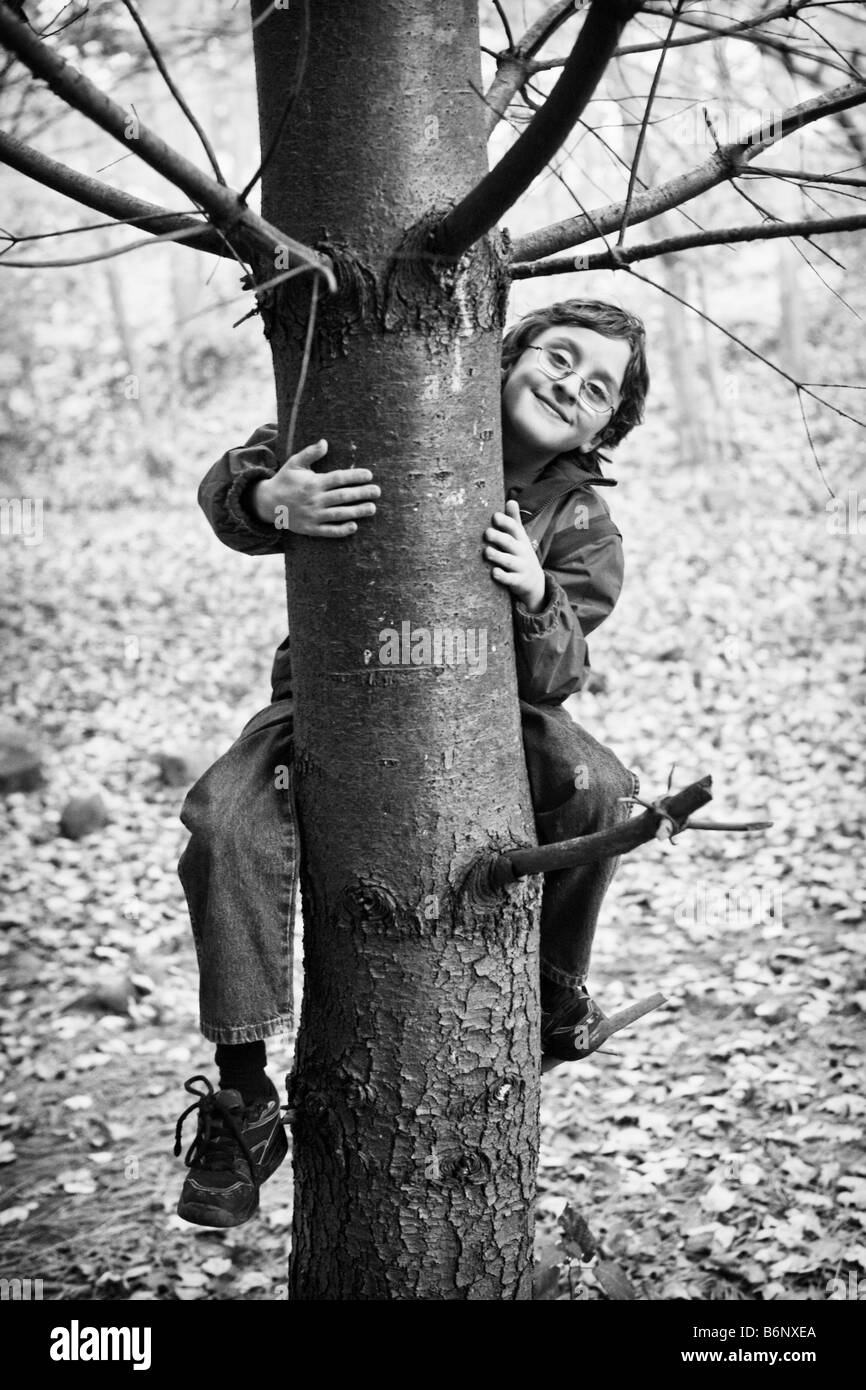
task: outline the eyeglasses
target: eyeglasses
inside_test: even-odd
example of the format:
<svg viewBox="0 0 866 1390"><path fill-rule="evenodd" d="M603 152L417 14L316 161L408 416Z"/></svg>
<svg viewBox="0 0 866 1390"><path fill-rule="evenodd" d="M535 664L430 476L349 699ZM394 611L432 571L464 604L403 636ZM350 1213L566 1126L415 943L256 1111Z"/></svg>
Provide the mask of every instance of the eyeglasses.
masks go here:
<svg viewBox="0 0 866 1390"><path fill-rule="evenodd" d="M530 349L540 354L539 365L542 371L553 380L562 380L573 374L579 377L581 385L578 394L578 398L592 413L601 414L611 412L616 409L616 402L608 387L600 380L594 378L587 380L575 368L570 356L555 348L543 346L534 346Z"/></svg>

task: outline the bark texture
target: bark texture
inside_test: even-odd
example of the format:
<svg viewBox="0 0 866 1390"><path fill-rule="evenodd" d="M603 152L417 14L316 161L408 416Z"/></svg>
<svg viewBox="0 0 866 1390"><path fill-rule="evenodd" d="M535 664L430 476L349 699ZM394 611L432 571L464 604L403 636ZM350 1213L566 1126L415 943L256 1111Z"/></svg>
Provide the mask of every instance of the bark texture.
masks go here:
<svg viewBox="0 0 866 1390"><path fill-rule="evenodd" d="M540 887L534 881L515 884L481 907L461 894L462 879L480 852L533 839L533 821L521 741L509 598L494 585L482 557L482 531L503 501L499 385L507 276L501 234L482 241L456 264L435 260L426 250L431 228L487 169L475 0L431 6L424 0L328 2L312 5L307 69L284 136L264 175L264 213L333 258L341 292L320 298L314 352L295 448L324 435L330 444L327 467L371 466L382 489L376 517L348 541L324 542L292 535L287 546L287 582L296 694L297 786L304 856L305 990L293 1085L296 1194L290 1286L293 1299L530 1299L538 1104L537 922ZM291 84L302 22L300 5L268 17L255 32L262 147L267 150ZM290 411L311 293L307 279L290 281L262 306L275 364L281 430Z"/></svg>

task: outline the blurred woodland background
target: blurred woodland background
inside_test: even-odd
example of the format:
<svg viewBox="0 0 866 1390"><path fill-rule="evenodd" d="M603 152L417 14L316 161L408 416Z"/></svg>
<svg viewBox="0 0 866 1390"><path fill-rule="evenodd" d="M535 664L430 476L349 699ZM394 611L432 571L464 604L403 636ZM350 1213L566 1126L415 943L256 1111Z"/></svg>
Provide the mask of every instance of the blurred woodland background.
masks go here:
<svg viewBox="0 0 866 1390"><path fill-rule="evenodd" d="M591 642L593 681L572 703L574 715L640 773L645 796L711 772L717 818L770 816L774 829L754 836L694 835L637 850L620 868L598 939L592 984L608 1010L659 987L670 1002L594 1058L545 1077L539 1239L547 1298L825 1299L830 1279L866 1276L862 1047L866 992L863 763L864 427L805 397L708 319L790 374L854 416L865 414L866 244L856 233L695 249L627 272L594 272L514 283L509 318L556 298L614 298L646 319L652 385L646 421L612 456L608 501L626 542L627 582L616 613ZM70 268L4 269L3 255L36 261L103 253L140 235L111 225L60 238L56 231L106 222L6 168L0 185L0 498L42 499L42 535L2 533L2 746L30 750L42 773L7 782L3 800L0 1158L3 1277L43 1279L45 1298L282 1298L291 1214L289 1164L269 1183L257 1221L228 1233L189 1228L172 1214L182 1173L170 1150L185 1077L214 1067L197 1027L195 959L175 864L186 837L177 817L186 788L268 699L272 650L286 630L282 560L240 557L219 545L196 507L196 485L212 460L274 414L270 356L236 266L164 244ZM857 5L838 5L786 29L800 56L726 38L670 54L639 168L648 184L701 161L721 142L866 65L866 20ZM244 184L259 158L249 22L245 6L147 0L147 22L233 186ZM858 109L789 137L760 161L765 168L843 173L853 184L816 192L806 179L746 177L630 234L642 241L701 226L856 210L866 186L866 125ZM622 198L658 53L618 58L569 143L506 221L513 235ZM178 195L9 61L0 61L2 127L78 169L180 211ZM105 2L56 35L60 50L192 160L201 151L121 6ZM506 38L494 6L482 4L484 87ZM490 140L492 165L532 112L518 103ZM508 0L507 15L520 33L546 8L538 0ZM661 36L659 20L637 20L627 42ZM289 1067L291 1048L269 1049L276 1079ZM557 74L542 71L532 81L543 93ZM76 825L68 803L90 798Z"/></svg>

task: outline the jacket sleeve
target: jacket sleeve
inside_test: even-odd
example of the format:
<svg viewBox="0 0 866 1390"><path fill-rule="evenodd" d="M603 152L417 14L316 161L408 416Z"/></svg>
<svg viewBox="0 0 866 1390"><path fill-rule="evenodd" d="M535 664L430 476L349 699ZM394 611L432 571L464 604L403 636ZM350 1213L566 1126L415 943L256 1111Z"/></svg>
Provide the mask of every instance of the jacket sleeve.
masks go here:
<svg viewBox="0 0 866 1390"><path fill-rule="evenodd" d="M198 488L198 501L217 537L232 549L254 556L283 553L289 533L259 520L248 506L250 488L253 483L273 476L279 467L273 448L277 433L276 424L267 424L258 428L245 445L228 451L208 471Z"/></svg>
<svg viewBox="0 0 866 1390"><path fill-rule="evenodd" d="M611 527L595 539L590 538L568 561L561 561L556 568L544 567L546 582L543 606L537 613L530 613L520 601L513 605L519 696L531 704L561 703L584 684L590 665L586 638L612 611L620 594L623 578L623 558L621 536Z"/></svg>

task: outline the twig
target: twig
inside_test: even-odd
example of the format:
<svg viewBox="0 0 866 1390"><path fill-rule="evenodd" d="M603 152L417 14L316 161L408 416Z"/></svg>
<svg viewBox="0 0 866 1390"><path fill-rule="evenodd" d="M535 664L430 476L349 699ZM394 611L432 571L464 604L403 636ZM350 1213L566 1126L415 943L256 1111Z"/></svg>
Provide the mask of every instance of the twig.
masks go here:
<svg viewBox="0 0 866 1390"><path fill-rule="evenodd" d="M776 364L771 361L713 318L684 299L668 288L630 268L626 267L628 273L668 295L703 318L748 353L763 363L795 387L798 393L803 392L841 417L866 428L866 422L836 406L805 386ZM830 497L835 496L824 478ZM819 470L823 479L823 471L819 465Z"/></svg>
<svg viewBox="0 0 866 1390"><path fill-rule="evenodd" d="M90 264L124 255L135 250L156 245L163 242L178 242L199 234L198 227L191 229L182 228L175 231L140 239L117 248L105 249L93 254L71 258L61 258L53 260L17 260L0 253L0 268L38 268L43 269L72 267Z"/></svg>
<svg viewBox="0 0 866 1390"><path fill-rule="evenodd" d="M595 1026L594 1033L597 1041L591 1052L596 1053L610 1037L668 1001L663 993L657 992L608 1017ZM542 1075L557 1067L568 1064L568 1059L560 1058L544 1053L541 1060Z"/></svg>
<svg viewBox="0 0 866 1390"><path fill-rule="evenodd" d="M760 27L777 18L791 18L796 16L799 10L809 7L823 7L819 0L790 0L777 9L728 26L717 26L697 17L683 15L683 23L704 31L700 35L673 40L672 47L678 48L729 37L750 42L756 46L802 57L815 61L815 55L792 44L786 39L762 32ZM616 51L618 57L656 50L661 46L661 41L655 41L628 45ZM664 18L669 18L669 10L660 8L653 8L645 4L643 12ZM847 70L842 66L822 57L823 65L842 71Z"/></svg>
<svg viewBox="0 0 866 1390"><path fill-rule="evenodd" d="M779 140L817 120L866 102L866 84L847 84L787 109L776 122L755 126L742 137L723 146L705 161L636 197L633 202L630 217L631 226L678 207L730 178L733 173L739 173L743 162L749 162ZM513 241L512 263L525 262L577 247L591 238L597 227L607 232L615 229L621 221L624 204L620 202L592 210L593 223L586 217L574 217L536 230Z"/></svg>
<svg viewBox="0 0 866 1390"><path fill-rule="evenodd" d="M282 452L286 458L290 457L292 452L299 409L307 374L310 358L316 318L318 295L318 279L314 276L311 283L311 299L303 355L288 426L287 437Z"/></svg>
<svg viewBox="0 0 866 1390"><path fill-rule="evenodd" d="M718 822L706 820L696 820L690 818L686 823L686 828L705 830L736 831L747 831L769 829L774 823L770 821L738 822Z"/></svg>
<svg viewBox="0 0 866 1390"><path fill-rule="evenodd" d="M204 130L180 92L170 74L158 48L132 0L123 0L124 5L137 27L148 50L173 97L195 131L199 138L219 183L225 185L226 181L220 168L216 155Z"/></svg>
<svg viewBox="0 0 866 1390"><path fill-rule="evenodd" d="M515 46L513 36L508 19L500 0L493 0L494 5L501 21L504 29L509 52L513 52Z"/></svg>
<svg viewBox="0 0 866 1390"><path fill-rule="evenodd" d="M249 193L262 176L278 147L287 121L301 89L306 68L308 53L310 25L309 0L303 0L303 18L300 50L290 91L267 150L255 172L240 192L239 197L241 202L245 203Z"/></svg>
<svg viewBox="0 0 866 1390"><path fill-rule="evenodd" d="M88 175L79 172L40 152L9 134L0 131L0 160L46 187L130 226L159 233L185 228L193 228L196 224L192 216L174 213L110 186ZM204 222L199 228L199 236L186 244L198 250L220 255L228 255L215 230Z"/></svg>
<svg viewBox="0 0 866 1390"><path fill-rule="evenodd" d="M667 53L678 21L684 0L676 0L676 5L652 79L631 164L624 207L616 245L622 247L624 243L634 191L640 159L646 136L647 126Z"/></svg>
<svg viewBox="0 0 866 1390"><path fill-rule="evenodd" d="M597 1025L594 1031L600 1045L615 1033L628 1026L655 1009L667 1002L665 994L657 992L627 1007L608 1017Z"/></svg>
<svg viewBox="0 0 866 1390"><path fill-rule="evenodd" d="M775 239L780 237L820 235L857 230L866 227L866 214L848 214L837 218L805 219L789 222L776 222L707 229L665 238L631 247L619 247L597 252L513 263L511 269L512 279L538 278L547 275L574 272L576 258L584 270L627 268L630 264L698 247ZM595 234L602 238L601 224Z"/></svg>

